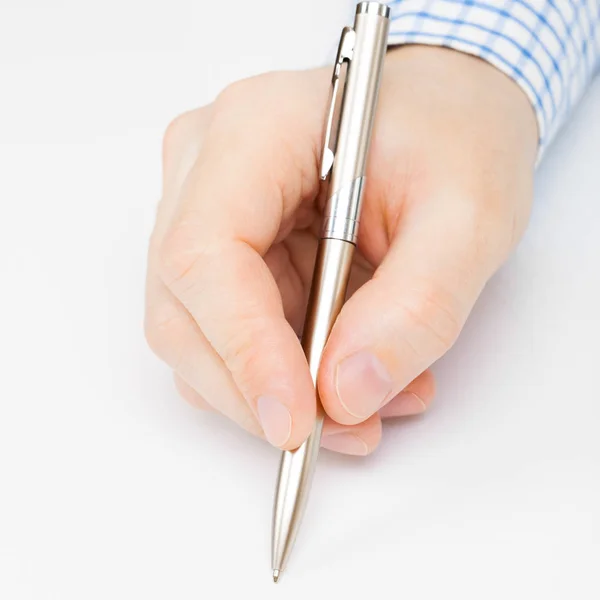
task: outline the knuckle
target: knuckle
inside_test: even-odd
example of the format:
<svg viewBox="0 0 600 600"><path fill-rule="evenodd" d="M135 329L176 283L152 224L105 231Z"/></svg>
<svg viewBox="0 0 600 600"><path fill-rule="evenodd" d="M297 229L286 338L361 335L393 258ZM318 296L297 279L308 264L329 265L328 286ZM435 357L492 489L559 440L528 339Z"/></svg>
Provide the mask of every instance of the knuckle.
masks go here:
<svg viewBox="0 0 600 600"><path fill-rule="evenodd" d="M264 136L265 129L273 133L277 132L276 139L288 129L296 127L294 121L286 117L287 94L289 94L289 88L280 73L265 73L231 83L220 92L214 103L215 109L212 124L219 134L235 135L235 139L248 141L252 140L256 143L268 143L271 136ZM259 130L260 136L256 135Z"/></svg>
<svg viewBox="0 0 600 600"><path fill-rule="evenodd" d="M265 373L265 352L270 355L269 362L273 363L274 352L277 345L274 341L270 341L267 328L259 318L237 320L236 326L219 347L219 354L231 373L241 393L249 400L256 390L263 389L271 373Z"/></svg>
<svg viewBox="0 0 600 600"><path fill-rule="evenodd" d="M154 353L158 357L175 369L178 367L179 359L185 336L185 324L179 315L173 315L169 317L161 318L156 310L149 310L146 314L144 326L145 338L150 348Z"/></svg>
<svg viewBox="0 0 600 600"><path fill-rule="evenodd" d="M258 373L259 359L256 340L260 334L257 331L256 325L245 322L238 322L236 327L224 342L220 350L221 357L228 366L231 371L236 374L236 378L241 377L248 380L252 373Z"/></svg>
<svg viewBox="0 0 600 600"><path fill-rule="evenodd" d="M206 122L210 112L210 107L206 106L183 113L172 120L168 125L163 135L162 151L163 161L163 165L169 165L187 155L194 155L201 144L201 137L202 125Z"/></svg>
<svg viewBox="0 0 600 600"><path fill-rule="evenodd" d="M237 132L238 137L248 131L260 115L255 113L257 104L264 102L264 98L259 98L264 92L257 83L257 77L253 77L236 81L229 84L217 95L214 104L215 108L213 124L220 133L232 134ZM238 124L244 120L244 127L240 128ZM252 120L247 119L252 112Z"/></svg>
<svg viewBox="0 0 600 600"><path fill-rule="evenodd" d="M217 95L216 102L217 106L222 107L229 107L232 103L237 104L242 97L243 99L252 88L252 79L240 79L229 84Z"/></svg>
<svg viewBox="0 0 600 600"><path fill-rule="evenodd" d="M168 125L163 136L163 157L166 159L170 158L174 153L178 153L179 150L190 137L191 126L193 118L191 112L186 112L174 118Z"/></svg>
<svg viewBox="0 0 600 600"><path fill-rule="evenodd" d="M433 347L439 356L452 347L459 335L463 325L463 319L459 317L459 312L456 299L450 294L445 292L438 287L431 286L424 290L420 290L402 300L401 308L407 316L410 325L409 330L416 333L412 334L418 339L412 345L417 348L423 346L423 335L425 344L429 348Z"/></svg>
<svg viewBox="0 0 600 600"><path fill-rule="evenodd" d="M157 250L157 267L159 275L167 287L172 288L186 278L203 255L203 251L198 237L195 233L196 229L192 224L181 221L166 233Z"/></svg>
<svg viewBox="0 0 600 600"><path fill-rule="evenodd" d="M268 91L273 81L277 79L277 74L271 73L265 73L234 81L226 86L218 95L216 101L216 105L224 108L248 106L253 103L249 101L258 94L263 95Z"/></svg>

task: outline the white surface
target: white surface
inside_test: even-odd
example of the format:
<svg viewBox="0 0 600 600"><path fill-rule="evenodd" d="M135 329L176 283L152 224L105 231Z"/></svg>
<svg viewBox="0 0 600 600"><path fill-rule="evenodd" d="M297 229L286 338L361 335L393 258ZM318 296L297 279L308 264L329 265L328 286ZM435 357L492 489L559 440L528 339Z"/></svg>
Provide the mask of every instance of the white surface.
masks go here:
<svg viewBox="0 0 600 600"><path fill-rule="evenodd" d="M600 236L600 80L541 167L531 227L516 254L488 286L456 348L437 366L439 397L427 417L388 425L382 449L365 461L322 454L305 526L287 575L276 588L269 579L270 510L278 453L215 417L194 412L175 396L169 373L147 350L142 336L143 282L146 243L159 190L161 133L172 115L210 100L229 80L268 69L310 67L328 55L348 14L346 2L257 0L232 2L229 15L221 2L174 0L156 3L128 0L95 2L3 0L0 6L0 271L2 275L0 360L0 598L11 600L258 598L344 598L478 599L591 599L600 597L597 565L600 548L600 397L597 374L600 355Z"/></svg>

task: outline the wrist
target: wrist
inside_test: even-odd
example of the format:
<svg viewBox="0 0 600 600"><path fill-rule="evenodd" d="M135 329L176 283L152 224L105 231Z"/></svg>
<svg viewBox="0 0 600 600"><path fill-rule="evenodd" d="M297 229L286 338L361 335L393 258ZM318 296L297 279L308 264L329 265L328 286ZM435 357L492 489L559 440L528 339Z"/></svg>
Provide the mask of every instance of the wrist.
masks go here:
<svg viewBox="0 0 600 600"><path fill-rule="evenodd" d="M408 45L391 48L386 58L386 72L384 80L392 89L391 94L413 95L416 102L425 102L434 118L439 111L444 111L448 119L455 119L457 124L463 119L474 126L479 126L492 144L514 148L521 156L522 160L533 169L537 155L539 135L536 115L531 103L519 85L491 64L479 58L449 48L417 45Z"/></svg>

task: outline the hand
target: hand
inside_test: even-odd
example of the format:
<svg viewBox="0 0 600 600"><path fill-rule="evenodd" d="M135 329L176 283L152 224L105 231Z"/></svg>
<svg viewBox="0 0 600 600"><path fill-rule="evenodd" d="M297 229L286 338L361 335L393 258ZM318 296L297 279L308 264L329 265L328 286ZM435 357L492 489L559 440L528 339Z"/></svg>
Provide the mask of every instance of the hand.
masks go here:
<svg viewBox="0 0 600 600"><path fill-rule="evenodd" d="M324 353L317 386L327 415L323 446L351 454L368 454L381 438L381 418L422 412L434 397L434 380L428 368L452 346L485 283L505 259L525 229L532 195L532 177L537 148L537 129L532 107L517 85L487 63L450 50L409 45L388 53L369 162L364 204L349 299L336 322ZM212 105L181 116L167 129L164 145L164 188L149 252L146 329L151 348L174 369L178 389L193 405L220 412L284 450L296 448L309 434L315 417L315 393L298 337L302 327L320 223L318 166L331 69L303 72L271 73L236 83L225 90Z"/></svg>

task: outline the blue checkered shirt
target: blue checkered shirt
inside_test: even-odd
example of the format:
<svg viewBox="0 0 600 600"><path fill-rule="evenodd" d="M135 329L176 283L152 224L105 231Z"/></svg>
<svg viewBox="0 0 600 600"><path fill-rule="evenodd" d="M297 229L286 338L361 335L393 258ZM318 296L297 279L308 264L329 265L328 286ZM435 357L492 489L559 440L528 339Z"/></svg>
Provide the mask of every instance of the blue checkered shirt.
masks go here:
<svg viewBox="0 0 600 600"><path fill-rule="evenodd" d="M516 81L530 100L536 112L540 135L540 155L568 116L571 110L581 97L600 64L600 0L397 0L387 3L391 8L390 44L416 43L448 47L477 56L491 63Z"/></svg>

